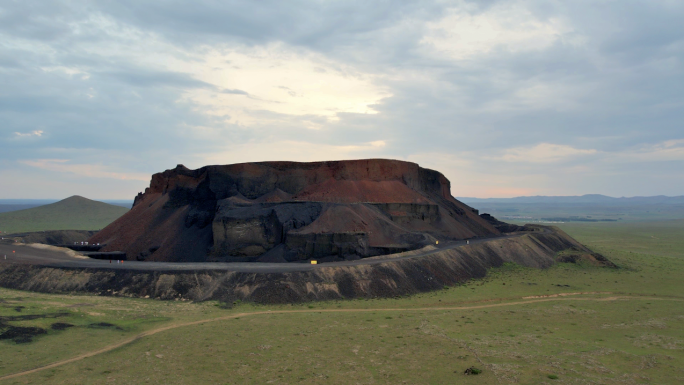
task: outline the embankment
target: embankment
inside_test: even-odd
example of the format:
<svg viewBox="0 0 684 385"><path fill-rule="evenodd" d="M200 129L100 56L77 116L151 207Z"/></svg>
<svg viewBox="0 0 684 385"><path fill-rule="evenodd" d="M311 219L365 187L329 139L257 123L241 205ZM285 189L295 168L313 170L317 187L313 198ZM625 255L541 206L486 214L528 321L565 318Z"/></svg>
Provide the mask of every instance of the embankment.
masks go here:
<svg viewBox="0 0 684 385"><path fill-rule="evenodd" d="M429 255L414 258L393 260L376 264L328 267L321 265L306 271L279 273L251 273L211 270L177 272L54 268L31 265L8 265L0 267L0 287L52 293L88 293L92 294L167 299L184 299L197 301L214 299L231 302L238 299L260 303L276 303L372 297L391 297L435 290L486 275L487 269L511 262L534 268L545 268L554 264L560 252L571 250L591 252L557 228L547 232L532 232L519 237L500 239L443 250ZM401 254L421 254L428 250L422 249Z"/></svg>

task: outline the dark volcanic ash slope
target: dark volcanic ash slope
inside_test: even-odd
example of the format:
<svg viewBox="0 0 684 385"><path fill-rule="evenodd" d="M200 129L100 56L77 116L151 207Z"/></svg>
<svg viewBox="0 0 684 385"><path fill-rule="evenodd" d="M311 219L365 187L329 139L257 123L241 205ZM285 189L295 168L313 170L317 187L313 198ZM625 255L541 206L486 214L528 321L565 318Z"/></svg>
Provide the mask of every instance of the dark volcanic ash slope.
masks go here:
<svg viewBox="0 0 684 385"><path fill-rule="evenodd" d="M144 271L128 269L104 269L58 268L28 264L0 264L0 285L9 288L54 293L81 293L166 299L188 299L197 301L213 299L231 302L237 299L262 303L287 303L303 301L397 296L442 289L471 279L485 276L489 268L500 266L507 262L535 268L546 268L557 262L573 262L597 266L616 267L610 261L586 248L557 228L534 226L531 230L513 237L493 239L438 251L435 246L403 253L392 258L376 257L367 261L374 264L344 265L299 265L300 271L261 273L228 271L224 269L204 269L180 271Z"/></svg>
<svg viewBox="0 0 684 385"><path fill-rule="evenodd" d="M499 230L478 216L477 211L453 198L450 192L450 182L439 172L422 168L413 163L392 160L371 159L363 160L304 163L288 162L267 162L212 166L190 170L180 164L174 169L153 175L150 187L137 196L133 207L129 212L95 235L90 241L107 245L102 251L124 251L130 259L158 261L261 261L282 262L313 259L354 259L415 249L440 240L462 239L499 234Z"/></svg>

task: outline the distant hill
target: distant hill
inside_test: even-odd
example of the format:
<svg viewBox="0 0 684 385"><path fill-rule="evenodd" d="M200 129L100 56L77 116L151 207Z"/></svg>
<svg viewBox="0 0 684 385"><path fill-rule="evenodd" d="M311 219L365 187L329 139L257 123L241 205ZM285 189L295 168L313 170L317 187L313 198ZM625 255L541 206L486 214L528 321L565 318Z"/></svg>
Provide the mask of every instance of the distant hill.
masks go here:
<svg viewBox="0 0 684 385"><path fill-rule="evenodd" d="M528 203L569 204L588 204L611 205L621 205L625 206L632 205L657 204L684 204L684 196L679 196L671 197L665 196L633 197L622 197L616 198L598 194L589 194L580 196L525 196L510 198L481 198L459 197L457 199L465 203Z"/></svg>
<svg viewBox="0 0 684 385"><path fill-rule="evenodd" d="M51 230L100 230L127 212L128 208L92 200L79 196L73 196L57 202L23 210L0 213L0 230L2 234Z"/></svg>
<svg viewBox="0 0 684 385"><path fill-rule="evenodd" d="M58 199L0 199L0 213L23 210L58 202ZM121 206L130 209L134 201L130 200L101 200L101 202L107 203L112 205Z"/></svg>

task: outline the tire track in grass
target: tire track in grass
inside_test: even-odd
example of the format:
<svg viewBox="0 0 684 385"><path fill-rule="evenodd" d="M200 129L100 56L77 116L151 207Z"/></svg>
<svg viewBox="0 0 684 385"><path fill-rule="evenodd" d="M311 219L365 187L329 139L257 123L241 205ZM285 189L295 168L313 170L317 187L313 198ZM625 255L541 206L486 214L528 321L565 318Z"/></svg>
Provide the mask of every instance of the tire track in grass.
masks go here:
<svg viewBox="0 0 684 385"><path fill-rule="evenodd" d="M199 325L212 322L227 320L243 317L271 314L322 313L351 313L356 312L360 313L369 312L388 311L392 312L401 311L435 311L458 310L473 310L487 308L512 306L535 303L561 301L608 301L642 299L654 299L678 301L684 301L684 299L667 296L627 295L619 295L598 298L584 297L573 297L579 295L597 295L614 294L610 292L576 292L574 293L563 293L541 296L522 297L521 301L465 306L430 307L410 308L378 308L356 309L285 310L246 312L208 319L172 324L143 332L137 335L99 349L92 351L67 359L54 362L50 364L0 377L0 381L15 378L68 364L111 351L127 345L140 339L154 335L165 331L183 327Z"/></svg>

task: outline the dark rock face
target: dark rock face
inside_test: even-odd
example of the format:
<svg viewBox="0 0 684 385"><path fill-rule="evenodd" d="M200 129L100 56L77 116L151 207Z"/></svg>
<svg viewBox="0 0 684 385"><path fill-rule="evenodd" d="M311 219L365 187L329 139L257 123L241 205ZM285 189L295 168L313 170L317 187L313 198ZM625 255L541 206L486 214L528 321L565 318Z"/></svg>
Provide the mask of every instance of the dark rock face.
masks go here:
<svg viewBox="0 0 684 385"><path fill-rule="evenodd" d="M203 167L194 171L182 166L153 175L150 187L137 196L132 210L89 240L107 245L101 251L125 251L130 259L161 261L271 261L287 262L314 259L332 260L355 259L419 248L438 240L461 239L499 234L499 230L478 216L476 211L453 198L450 193L450 182L439 172L422 168L413 163L380 159L305 163L287 162L266 162Z"/></svg>
<svg viewBox="0 0 684 385"><path fill-rule="evenodd" d="M479 216L486 221L498 230L503 233L508 233L520 231L526 231L531 230L526 227L507 223L499 220L487 213L484 213Z"/></svg>
<svg viewBox="0 0 684 385"><path fill-rule="evenodd" d="M220 203L212 224L214 245L210 254L216 257L227 256L236 256L257 257L285 241L289 231L304 227L312 223L321 214L322 204L315 202L268 203L257 203L246 206L242 205L236 206L227 200ZM287 260L293 260L292 256Z"/></svg>

